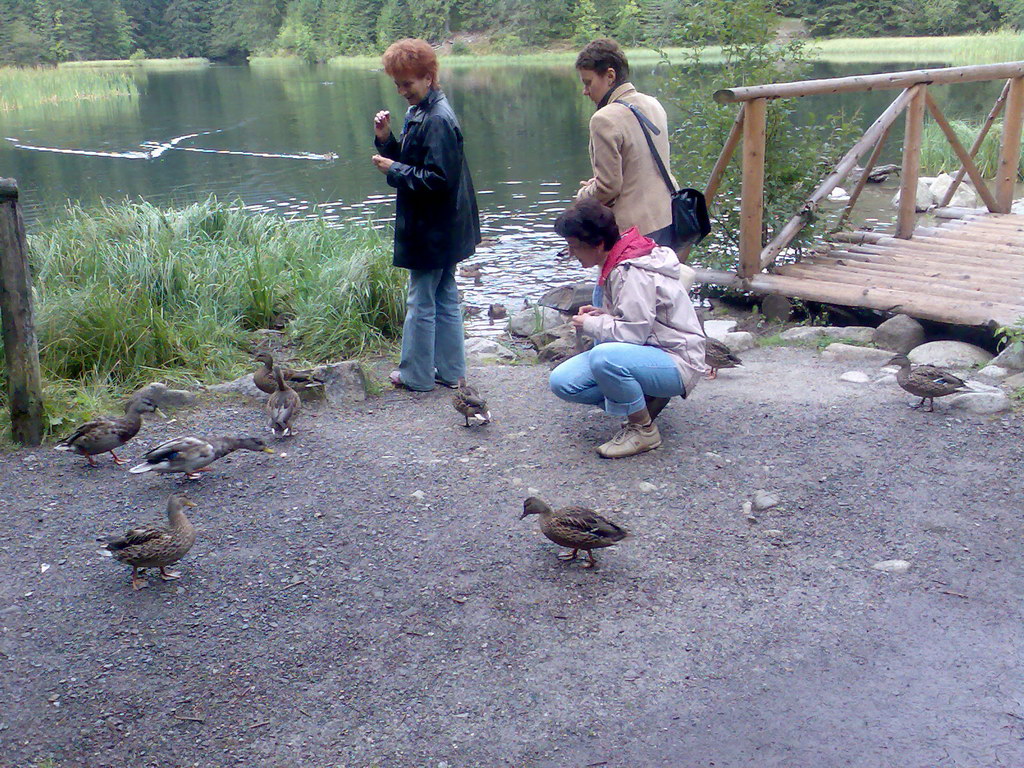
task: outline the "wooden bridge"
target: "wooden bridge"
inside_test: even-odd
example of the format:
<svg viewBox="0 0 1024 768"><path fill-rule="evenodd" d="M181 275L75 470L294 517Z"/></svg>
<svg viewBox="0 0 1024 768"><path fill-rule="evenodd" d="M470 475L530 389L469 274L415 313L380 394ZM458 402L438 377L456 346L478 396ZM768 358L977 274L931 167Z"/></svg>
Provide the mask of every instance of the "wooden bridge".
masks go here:
<svg viewBox="0 0 1024 768"><path fill-rule="evenodd" d="M742 187L738 266L735 272L698 269L697 281L793 298L907 314L926 319L972 326L1007 326L1024 315L1024 216L1010 213L1020 158L1022 124L1024 120L1024 62L934 69L745 87L719 91L714 97L721 103L740 103L738 114L704 192L711 205L732 155L742 141ZM772 99L883 89L900 89L896 97L806 200L801 209L765 244L763 212L767 106ZM776 263L831 191L853 173L864 155L871 151L839 222L848 218L878 160L892 125L904 113L906 126L902 153L900 199L894 234L834 232L825 245L793 263ZM915 213L924 117L928 110L963 164L935 214L945 220L933 226L918 227ZM929 86L1005 79L1006 83L969 150L963 146L929 92ZM998 167L993 190L979 172L973 159L999 114L1005 110ZM946 207L965 176L969 177L986 207L977 211Z"/></svg>

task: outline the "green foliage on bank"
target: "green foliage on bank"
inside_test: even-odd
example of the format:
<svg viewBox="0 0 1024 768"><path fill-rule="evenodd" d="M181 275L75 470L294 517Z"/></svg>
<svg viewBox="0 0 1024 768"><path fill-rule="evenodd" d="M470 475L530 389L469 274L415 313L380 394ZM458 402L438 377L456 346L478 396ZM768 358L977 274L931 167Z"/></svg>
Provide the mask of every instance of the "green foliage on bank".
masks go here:
<svg viewBox="0 0 1024 768"><path fill-rule="evenodd" d="M60 72L52 68L0 68L0 113L36 107L74 102L116 99L131 99L137 96L138 90L134 78L128 73L91 71L73 72Z"/></svg>
<svg viewBox="0 0 1024 768"><path fill-rule="evenodd" d="M923 35L956 35L971 32L989 32L1005 27L1020 28L1024 19L1024 0L784 0L778 4L781 12L787 15L802 18L812 35L833 37L912 36Z"/></svg>
<svg viewBox="0 0 1024 768"><path fill-rule="evenodd" d="M386 350L399 337L404 316L404 274L391 266L389 234L361 224L338 230L318 220L290 221L276 215L251 213L212 199L177 210L164 210L145 203L119 203L88 210L71 206L63 218L32 236L29 243L36 290L36 321L50 424L58 433L66 423L103 404L105 397L120 396L154 380L189 383L223 381L247 369L260 330L282 326L299 359L314 362L350 358Z"/></svg>

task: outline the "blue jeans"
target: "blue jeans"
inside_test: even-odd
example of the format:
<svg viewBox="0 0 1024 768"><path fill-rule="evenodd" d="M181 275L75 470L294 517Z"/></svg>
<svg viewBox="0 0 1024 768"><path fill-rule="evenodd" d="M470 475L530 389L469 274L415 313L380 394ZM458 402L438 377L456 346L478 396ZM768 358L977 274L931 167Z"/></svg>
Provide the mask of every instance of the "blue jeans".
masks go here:
<svg viewBox="0 0 1024 768"><path fill-rule="evenodd" d="M410 270L406 317L404 322L399 372L403 384L411 389L425 391L435 389L435 376L445 382L453 383L465 376L464 333L462 315L454 274L454 266L446 269L424 270Z"/></svg>
<svg viewBox="0 0 1024 768"><path fill-rule="evenodd" d="M675 362L669 354L656 347L616 342L607 342L596 345L593 349L575 356L557 366L551 373L549 382L552 393L567 401L591 405L601 405L608 414L625 417L646 407L645 395L653 397L672 397L686 394Z"/></svg>

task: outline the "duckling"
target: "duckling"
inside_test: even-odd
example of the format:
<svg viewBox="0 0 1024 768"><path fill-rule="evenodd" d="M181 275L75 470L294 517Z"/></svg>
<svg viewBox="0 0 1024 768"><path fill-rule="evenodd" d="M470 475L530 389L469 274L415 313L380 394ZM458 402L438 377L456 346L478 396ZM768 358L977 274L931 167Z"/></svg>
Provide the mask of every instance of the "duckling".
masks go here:
<svg viewBox="0 0 1024 768"><path fill-rule="evenodd" d="M458 389L453 396L452 401L454 409L465 417L465 426L469 427L471 417L479 424L490 424L491 417L485 400L476 389L467 384L464 380L460 380Z"/></svg>
<svg viewBox="0 0 1024 768"><path fill-rule="evenodd" d="M494 320L507 318L507 308L503 305L498 303L489 305L488 312L488 317L491 325L494 325Z"/></svg>
<svg viewBox="0 0 1024 768"><path fill-rule="evenodd" d="M143 473L153 471L160 473L185 473L187 478L193 480L198 479L198 472L208 471L207 466L216 460L236 450L262 451L271 454L276 453L267 446L263 438L222 436L205 439L190 437L180 437L165 442L148 451L144 456L144 461L129 469L131 473Z"/></svg>
<svg viewBox="0 0 1024 768"><path fill-rule="evenodd" d="M717 378L718 369L723 368L743 367L741 359L738 356L731 352L727 345L720 341L708 336L705 340L706 347L705 360L706 365L711 369L711 373L706 377L710 380Z"/></svg>
<svg viewBox="0 0 1024 768"><path fill-rule="evenodd" d="M277 390L267 400L266 409L269 419L269 427L276 437L282 437L293 434L291 427L291 421L301 408L301 401L297 393L286 383L281 367L274 367Z"/></svg>
<svg viewBox="0 0 1024 768"><path fill-rule="evenodd" d="M579 550L587 551L588 561L582 566L589 568L597 565L592 550L611 546L629 536L629 532L596 512L587 508L576 506L565 507L555 511L539 498L531 496L524 501L524 510L519 520L533 514L540 515L540 531L549 539L560 546L571 548L571 553L558 554L559 560L574 561Z"/></svg>
<svg viewBox="0 0 1024 768"><path fill-rule="evenodd" d="M483 270L479 265L466 265L459 268L459 274L461 277L477 279L482 278Z"/></svg>
<svg viewBox="0 0 1024 768"><path fill-rule="evenodd" d="M141 427L143 413L160 413L153 400L146 396L138 396L129 400L124 417L101 417L82 425L72 434L54 446L56 450L76 452L87 457L90 466L98 466L92 456L106 452L110 452L116 465L121 465L125 463L117 457L115 451L137 435Z"/></svg>
<svg viewBox="0 0 1024 768"><path fill-rule="evenodd" d="M906 391L921 398L920 402L910 407L919 408L929 401L929 412L934 412L934 398L949 395L970 387L965 381L943 369L930 365L918 365L912 367L909 358L905 355L901 354L893 357L887 364L899 366L896 374L897 384Z"/></svg>
<svg viewBox="0 0 1024 768"><path fill-rule="evenodd" d="M168 525L151 524L129 529L120 537L109 541L104 547L117 560L132 566L131 582L133 589L138 590L148 585L146 580L138 574L139 569L158 567L163 580L180 579L180 573L167 571L166 567L180 560L193 546L196 535L195 529L184 513L183 508L197 506L182 493L173 493L168 497L167 506Z"/></svg>
<svg viewBox="0 0 1024 768"><path fill-rule="evenodd" d="M273 371L275 367L272 355L268 352L263 351L253 356L256 362L262 363L263 367L254 372L253 377L254 382L259 389L265 393L272 394L278 390L277 385ZM282 367L282 373L289 386L297 392L302 392L309 389L323 387L324 382L316 377L312 370L294 370Z"/></svg>

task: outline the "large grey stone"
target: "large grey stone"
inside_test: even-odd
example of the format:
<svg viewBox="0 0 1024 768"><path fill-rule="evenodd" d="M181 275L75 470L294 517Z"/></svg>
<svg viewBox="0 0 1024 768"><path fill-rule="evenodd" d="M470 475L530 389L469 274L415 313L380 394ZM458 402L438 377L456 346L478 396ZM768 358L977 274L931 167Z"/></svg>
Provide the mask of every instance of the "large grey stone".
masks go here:
<svg viewBox="0 0 1024 768"><path fill-rule="evenodd" d="M593 340L577 332L570 322L542 334L531 337L531 341L538 347L538 361L543 362L561 362L574 356L582 350L590 349L593 345Z"/></svg>
<svg viewBox="0 0 1024 768"><path fill-rule="evenodd" d="M1024 388L1024 373L1020 373L1009 377L1003 381L1003 386L1004 386L1012 391L1016 391L1017 389Z"/></svg>
<svg viewBox="0 0 1024 768"><path fill-rule="evenodd" d="M988 383L997 383L1007 378L1010 374L1009 370L998 365L993 362L980 370L976 373L976 377L981 380Z"/></svg>
<svg viewBox="0 0 1024 768"><path fill-rule="evenodd" d="M558 310L538 305L521 310L511 317L508 323L508 331L516 336L527 337L539 332L563 324L567 318Z"/></svg>
<svg viewBox="0 0 1024 768"><path fill-rule="evenodd" d="M324 393L329 400L335 402L341 401L358 402L363 401L367 398L366 385L366 377L361 365L355 361L343 361L320 366L315 369L315 375L324 382Z"/></svg>
<svg viewBox="0 0 1024 768"><path fill-rule="evenodd" d="M975 190L968 183L961 183L957 188L948 205L954 207L975 208L981 204L980 198ZM936 205L942 201L953 181L953 177L943 172L930 183L929 190Z"/></svg>
<svg viewBox="0 0 1024 768"><path fill-rule="evenodd" d="M195 394L187 390L169 389L163 382L153 382L136 392L133 396L146 396L158 407L162 409L172 409L192 406L196 404L197 399Z"/></svg>
<svg viewBox="0 0 1024 768"><path fill-rule="evenodd" d="M931 191L930 186L933 179L922 177L918 181L916 195L915 208L917 212L921 212L926 211L935 204L934 198ZM901 194L898 190L891 202L892 208L899 208Z"/></svg>
<svg viewBox="0 0 1024 768"><path fill-rule="evenodd" d="M719 340L723 340L725 335L734 331L738 323L734 320L722 319L724 320L708 320L704 322L704 331L707 336Z"/></svg>
<svg viewBox="0 0 1024 768"><path fill-rule="evenodd" d="M538 305L574 314L581 306L591 304L593 297L593 291L596 283L588 281L569 284L547 291L539 300Z"/></svg>
<svg viewBox="0 0 1024 768"><path fill-rule="evenodd" d="M822 356L824 360L850 362L855 361L879 365L883 365L892 358L892 351L852 345L836 342L827 346L823 352Z"/></svg>
<svg viewBox="0 0 1024 768"><path fill-rule="evenodd" d="M756 341L754 335L748 332L731 332L724 335L721 340L730 350L734 354L738 354L744 351L752 349L756 346Z"/></svg>
<svg viewBox="0 0 1024 768"><path fill-rule="evenodd" d="M869 327L861 326L830 326L824 328L826 335L844 341L859 343L871 343L873 337L874 329Z"/></svg>
<svg viewBox="0 0 1024 768"><path fill-rule="evenodd" d="M983 392L968 392L951 396L946 400L951 408L974 414L990 414L999 413L1009 410L1011 406L1010 398L1003 391L987 391Z"/></svg>
<svg viewBox="0 0 1024 768"><path fill-rule="evenodd" d="M821 338L827 334L827 328L822 326L797 326L781 332L780 336L783 340L799 342L814 341Z"/></svg>
<svg viewBox="0 0 1024 768"><path fill-rule="evenodd" d="M250 397L259 398L267 397L255 384L253 380L253 375L249 373L235 380L214 385L207 387L209 391L222 394L239 394Z"/></svg>
<svg viewBox="0 0 1024 768"><path fill-rule="evenodd" d="M982 348L964 342L945 340L925 343L913 349L908 356L911 362L919 364L928 364L946 368L961 369L969 368L979 365L985 365L992 361L993 355Z"/></svg>
<svg viewBox="0 0 1024 768"><path fill-rule="evenodd" d="M916 320L904 314L899 314L887 320L875 328L871 339L876 346L895 352L906 354L916 347L924 343L925 333L923 326Z"/></svg>
<svg viewBox="0 0 1024 768"><path fill-rule="evenodd" d="M1024 342L1017 341L1004 348L996 357L992 362L996 365L1015 371L1024 371Z"/></svg>
<svg viewBox="0 0 1024 768"><path fill-rule="evenodd" d="M468 361L477 362L484 362L496 360L513 360L515 356L513 352L499 343L495 339L484 337L474 337L466 340L465 345L465 356Z"/></svg>

